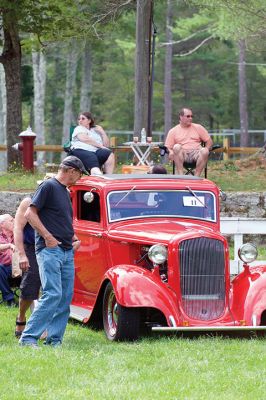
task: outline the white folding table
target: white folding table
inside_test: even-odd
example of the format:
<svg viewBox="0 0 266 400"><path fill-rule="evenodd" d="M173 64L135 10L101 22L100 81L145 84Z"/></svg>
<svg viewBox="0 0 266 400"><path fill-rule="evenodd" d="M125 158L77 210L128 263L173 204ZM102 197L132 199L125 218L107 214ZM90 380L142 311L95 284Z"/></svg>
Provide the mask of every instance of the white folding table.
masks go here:
<svg viewBox="0 0 266 400"><path fill-rule="evenodd" d="M125 146L129 146L132 150L136 157L137 157L138 161L137 165L145 165L150 166L151 162L149 161L149 157L152 149L159 146L163 142L153 142L149 143L135 142L127 142L122 144Z"/></svg>

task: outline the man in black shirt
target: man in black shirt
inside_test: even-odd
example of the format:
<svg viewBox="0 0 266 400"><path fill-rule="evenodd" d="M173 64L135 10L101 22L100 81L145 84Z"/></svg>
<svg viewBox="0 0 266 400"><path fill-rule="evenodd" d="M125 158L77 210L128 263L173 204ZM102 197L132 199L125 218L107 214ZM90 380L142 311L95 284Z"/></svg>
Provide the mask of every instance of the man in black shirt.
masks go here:
<svg viewBox="0 0 266 400"><path fill-rule="evenodd" d="M46 344L54 346L61 345L69 315L74 283L74 261L73 252L79 248L80 243L74 233L72 221L73 215L69 191L67 187L72 185L81 177L82 173L87 174L83 164L77 157L69 156L63 160L55 177L43 182L33 196L31 204L24 216L36 231L35 246L42 287L42 294L37 306L34 310L19 341L20 345L36 347L41 334L47 329L47 335Z"/></svg>

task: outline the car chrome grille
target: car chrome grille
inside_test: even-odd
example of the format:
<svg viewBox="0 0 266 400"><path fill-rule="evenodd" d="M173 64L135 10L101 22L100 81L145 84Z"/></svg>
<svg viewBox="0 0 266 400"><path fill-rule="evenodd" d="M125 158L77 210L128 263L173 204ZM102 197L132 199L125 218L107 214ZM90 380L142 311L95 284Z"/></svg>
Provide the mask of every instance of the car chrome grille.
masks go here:
<svg viewBox="0 0 266 400"><path fill-rule="evenodd" d="M203 320L210 320L218 318L223 313L225 298L225 272L224 249L223 243L219 240L202 237L183 241L180 246L180 279L183 308L188 317Z"/></svg>

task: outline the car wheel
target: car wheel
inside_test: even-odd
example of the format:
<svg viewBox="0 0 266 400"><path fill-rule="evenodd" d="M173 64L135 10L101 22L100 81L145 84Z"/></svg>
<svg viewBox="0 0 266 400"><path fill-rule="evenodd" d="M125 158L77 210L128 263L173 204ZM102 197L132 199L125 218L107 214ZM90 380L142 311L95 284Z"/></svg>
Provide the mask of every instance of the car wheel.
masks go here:
<svg viewBox="0 0 266 400"><path fill-rule="evenodd" d="M139 309L133 308L129 308L121 306L117 301L114 290L111 283L109 282L106 287L104 294L103 303L103 323L105 332L108 339L113 341L117 341L128 340L132 341L137 339L139 335L140 319L140 314Z"/></svg>

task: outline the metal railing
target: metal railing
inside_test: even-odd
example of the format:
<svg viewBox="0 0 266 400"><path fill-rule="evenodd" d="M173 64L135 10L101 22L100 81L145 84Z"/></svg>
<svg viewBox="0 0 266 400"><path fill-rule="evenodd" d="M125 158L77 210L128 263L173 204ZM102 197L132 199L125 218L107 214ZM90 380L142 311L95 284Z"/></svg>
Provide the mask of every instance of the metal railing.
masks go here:
<svg viewBox="0 0 266 400"><path fill-rule="evenodd" d="M232 236L234 240L234 259L230 261L230 272L232 275L237 274L243 269L243 262L239 259L238 255L238 251L239 247L243 244L243 235L247 234L250 235L266 235L266 218L255 218L233 217L221 217L221 233L227 236ZM266 260L258 260L251 263L250 265L253 266L262 264L266 264Z"/></svg>
<svg viewBox="0 0 266 400"><path fill-rule="evenodd" d="M251 144L255 147L237 147L240 135L240 130L236 129L225 129L221 130L209 131L215 144L218 143L222 147L214 152L220 153L219 159L228 160L236 155L248 155L256 153L263 145L266 141L266 130L248 130L251 138ZM128 160L128 150L124 148L123 143L132 140L133 136L133 131L108 130L107 133L110 139L110 146L114 152L117 159L118 154L120 159L124 162L124 159ZM58 145L52 144L46 144L42 145L36 144L34 147L34 151L48 152L47 156L50 160L54 159L54 153L63 153L63 146L59 144ZM158 131L153 131L153 142L164 142L164 132ZM7 148L6 144L0 144L0 152L4 152ZM260 140L255 140L256 135L260 135ZM159 149L153 149L156 151Z"/></svg>

